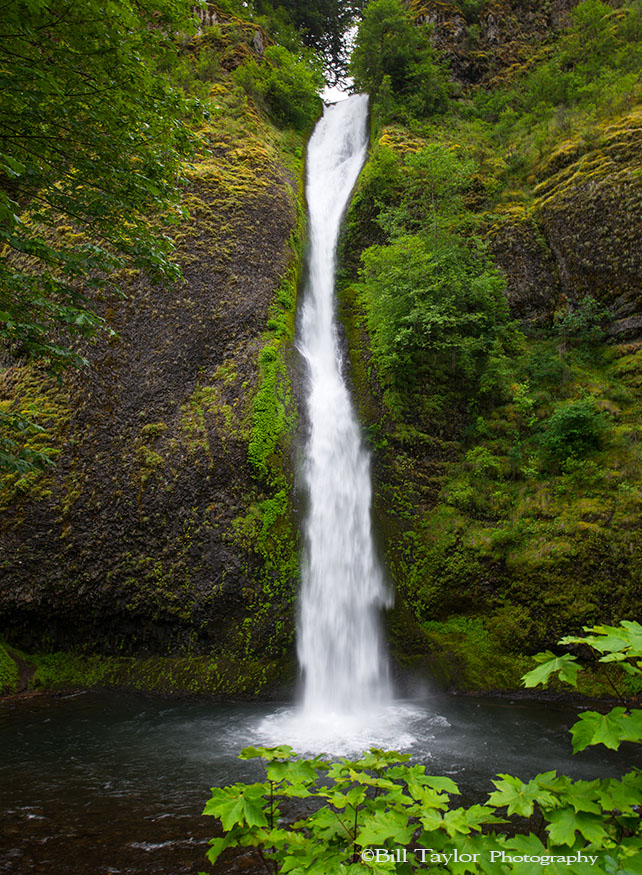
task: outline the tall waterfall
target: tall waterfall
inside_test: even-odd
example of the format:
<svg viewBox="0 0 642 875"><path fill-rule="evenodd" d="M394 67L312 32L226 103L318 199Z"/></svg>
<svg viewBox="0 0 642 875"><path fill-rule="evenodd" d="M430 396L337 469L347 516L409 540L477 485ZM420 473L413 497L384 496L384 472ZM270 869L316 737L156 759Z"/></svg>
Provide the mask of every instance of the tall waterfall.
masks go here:
<svg viewBox="0 0 642 875"><path fill-rule="evenodd" d="M334 301L336 249L341 220L367 151L367 95L357 95L326 109L309 142L307 162L307 194L310 242L309 279L304 298L298 347L307 363L309 380L307 404L309 427L304 474L309 497L298 636L298 654L304 677L304 712L353 714L388 698L388 664L379 629L379 610L391 602L373 547L370 514L371 496L369 458L361 440L359 428L343 375L343 362L337 334Z"/></svg>

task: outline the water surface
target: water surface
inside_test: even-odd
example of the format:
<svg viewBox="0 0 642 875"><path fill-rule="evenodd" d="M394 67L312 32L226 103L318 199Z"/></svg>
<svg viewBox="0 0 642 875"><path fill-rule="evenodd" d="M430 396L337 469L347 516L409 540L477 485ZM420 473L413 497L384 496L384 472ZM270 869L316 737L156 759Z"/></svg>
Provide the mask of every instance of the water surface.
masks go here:
<svg viewBox="0 0 642 875"><path fill-rule="evenodd" d="M200 816L211 786L260 778L260 767L256 761L241 762L235 758L244 745L268 742L270 728L290 706L271 703L218 704L201 700L171 700L157 696L118 692L90 692L64 696L41 696L0 702L0 810L1 814L0 873L64 875L131 873L138 875L179 875L210 871L204 860L208 837L213 834L213 819ZM582 778L621 774L633 764L642 767L642 756L633 746L619 754L600 747L573 758L567 730L575 718L573 710L545 708L538 704L429 694L423 699L398 703L400 732L397 741L435 773L453 776L469 799L485 797L491 777L501 770L526 778L552 767ZM389 747L404 747L388 734L390 725L361 738L364 744L387 740ZM252 872L248 859L224 862L217 872Z"/></svg>

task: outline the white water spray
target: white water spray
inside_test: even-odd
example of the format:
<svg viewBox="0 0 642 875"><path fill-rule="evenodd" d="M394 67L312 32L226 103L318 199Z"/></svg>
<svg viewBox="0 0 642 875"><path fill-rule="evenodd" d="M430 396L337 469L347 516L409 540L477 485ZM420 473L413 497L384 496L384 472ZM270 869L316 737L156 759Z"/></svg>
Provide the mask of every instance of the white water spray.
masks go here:
<svg viewBox="0 0 642 875"><path fill-rule="evenodd" d="M303 304L299 348L310 370L308 403L309 431L304 472L309 498L297 651L304 676L304 713L356 715L389 698L387 662L379 631L378 613L390 600L373 547L370 516L371 497L369 459L361 441L359 428L342 374L343 364L336 330L334 299L336 249L341 219L365 158L367 147L367 95L358 95L326 109L309 142L307 162L307 194L310 238L309 279Z"/></svg>

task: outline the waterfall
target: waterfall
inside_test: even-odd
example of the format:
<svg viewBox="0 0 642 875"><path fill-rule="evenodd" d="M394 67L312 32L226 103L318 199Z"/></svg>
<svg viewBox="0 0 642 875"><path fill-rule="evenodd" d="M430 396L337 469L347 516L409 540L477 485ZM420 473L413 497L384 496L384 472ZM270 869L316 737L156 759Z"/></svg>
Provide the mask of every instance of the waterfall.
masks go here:
<svg viewBox="0 0 642 875"><path fill-rule="evenodd" d="M335 320L334 292L337 243L341 220L367 153L367 95L356 95L326 109L309 142L307 160L307 196L310 235L309 276L302 309L298 347L307 364L309 378L307 404L309 430L303 474L309 497L298 630L298 655L304 678L304 713L356 714L388 699L388 666L379 628L379 610L391 602L373 547L370 514L371 493L369 456L364 447L343 374L344 369Z"/></svg>

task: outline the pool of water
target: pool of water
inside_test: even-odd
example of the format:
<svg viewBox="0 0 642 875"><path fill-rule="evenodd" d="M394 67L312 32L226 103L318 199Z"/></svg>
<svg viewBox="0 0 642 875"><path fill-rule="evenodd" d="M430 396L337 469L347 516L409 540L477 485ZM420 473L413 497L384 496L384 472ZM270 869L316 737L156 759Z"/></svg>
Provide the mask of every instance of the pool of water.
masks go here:
<svg viewBox="0 0 642 875"><path fill-rule="evenodd" d="M642 768L642 756L633 746L618 753L599 748L572 757L568 728L576 718L573 709L546 707L533 702L481 699L434 694L396 703L383 713L367 715L359 726L339 725L314 721L314 732L287 704L263 703L219 704L204 700L175 700L151 695L116 692L88 692L55 696L47 695L0 701L0 873L67 875L122 873L177 875L209 871L204 856L214 825L212 819L200 816L210 787L238 780L257 780L261 769L256 761L241 762L236 758L242 746L288 741L296 748L348 755L372 744L407 750L434 773L453 776L468 798L484 797L496 772L511 772L525 779L543 770L558 769L579 778L620 775L634 764ZM250 860L242 857L217 869L221 872L252 872Z"/></svg>

